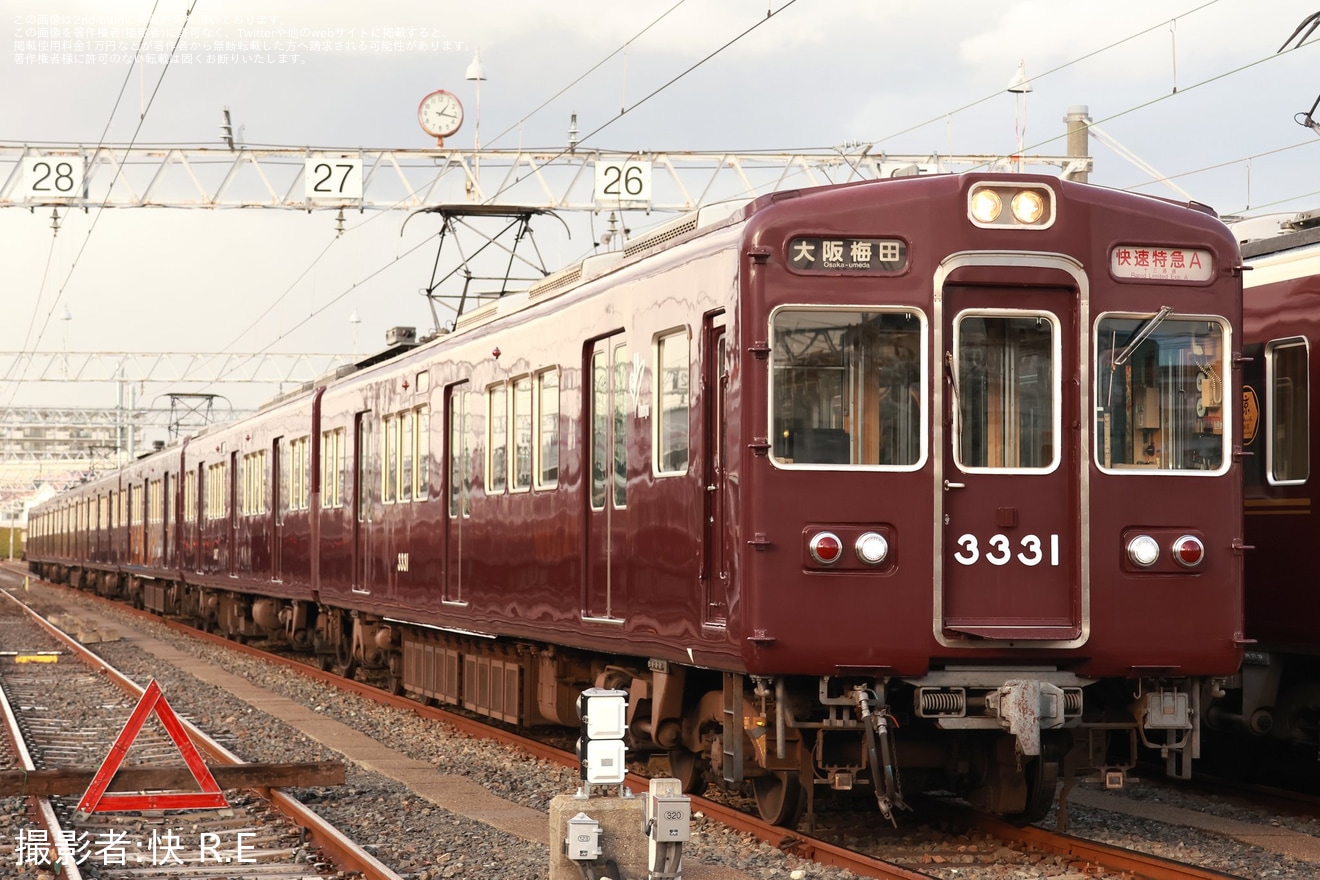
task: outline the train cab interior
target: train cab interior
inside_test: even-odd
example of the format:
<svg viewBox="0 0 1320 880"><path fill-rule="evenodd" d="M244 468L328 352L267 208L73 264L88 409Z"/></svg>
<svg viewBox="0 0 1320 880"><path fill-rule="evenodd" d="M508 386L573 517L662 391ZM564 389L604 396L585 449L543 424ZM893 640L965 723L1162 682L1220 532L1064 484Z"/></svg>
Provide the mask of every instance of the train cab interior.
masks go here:
<svg viewBox="0 0 1320 880"><path fill-rule="evenodd" d="M1096 453L1104 469L1202 470L1217 471L1225 467L1224 442L1225 329L1221 320L1170 316L1168 308L1149 316L1103 316L1098 325Z"/></svg>

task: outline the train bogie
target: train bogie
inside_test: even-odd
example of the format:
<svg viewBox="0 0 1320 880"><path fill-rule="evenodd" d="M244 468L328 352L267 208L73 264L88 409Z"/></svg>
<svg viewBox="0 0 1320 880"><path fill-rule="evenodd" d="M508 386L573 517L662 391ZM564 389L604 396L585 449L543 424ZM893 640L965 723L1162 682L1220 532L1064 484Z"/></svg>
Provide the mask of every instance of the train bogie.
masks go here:
<svg viewBox="0 0 1320 880"><path fill-rule="evenodd" d="M378 677L389 687L517 724L575 724L575 695L590 686L628 691L630 745L664 756L693 790L708 781L754 794L766 816L789 823L820 789L871 786L886 815L903 806L903 783L958 789L989 810L1032 818L1049 808L1065 755L1118 779L1138 740L1162 750L1181 774L1198 751L1201 692L1237 670L1242 648L1239 413L1222 403L1238 390L1240 265L1234 240L1214 217L1196 208L1042 177L975 174L822 187L709 208L459 319L453 332L293 395L241 424L209 430L155 457L171 478L181 510L150 573L116 560L104 572L160 579L146 603L241 638L273 638L316 653L326 667ZM65 498L47 506L30 557L43 570L80 576L92 568L66 546Z"/></svg>

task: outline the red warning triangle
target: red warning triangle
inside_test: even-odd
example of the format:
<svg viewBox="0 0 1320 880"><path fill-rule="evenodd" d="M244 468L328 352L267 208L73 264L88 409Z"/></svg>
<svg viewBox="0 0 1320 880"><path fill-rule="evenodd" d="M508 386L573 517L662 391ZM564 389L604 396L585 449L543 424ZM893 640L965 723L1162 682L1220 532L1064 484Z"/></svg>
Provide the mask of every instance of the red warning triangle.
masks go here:
<svg viewBox="0 0 1320 880"><path fill-rule="evenodd" d="M131 810L225 808L230 807L214 778L157 684L153 678L79 803L76 811L85 814ZM144 724L154 711L180 753L200 788L201 792L171 792L136 794L107 794L106 790Z"/></svg>

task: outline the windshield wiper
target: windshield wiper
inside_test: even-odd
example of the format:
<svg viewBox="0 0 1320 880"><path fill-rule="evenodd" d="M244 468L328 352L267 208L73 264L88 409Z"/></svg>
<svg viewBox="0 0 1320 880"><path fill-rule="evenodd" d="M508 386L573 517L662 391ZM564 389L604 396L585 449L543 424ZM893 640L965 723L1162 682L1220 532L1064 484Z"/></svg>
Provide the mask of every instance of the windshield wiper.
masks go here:
<svg viewBox="0 0 1320 880"><path fill-rule="evenodd" d="M1123 350L1116 355L1112 362L1112 366L1117 367L1126 363L1136 348L1151 335L1158 326L1168 315L1172 311L1172 307L1163 306L1158 312L1150 316L1136 331Z"/></svg>

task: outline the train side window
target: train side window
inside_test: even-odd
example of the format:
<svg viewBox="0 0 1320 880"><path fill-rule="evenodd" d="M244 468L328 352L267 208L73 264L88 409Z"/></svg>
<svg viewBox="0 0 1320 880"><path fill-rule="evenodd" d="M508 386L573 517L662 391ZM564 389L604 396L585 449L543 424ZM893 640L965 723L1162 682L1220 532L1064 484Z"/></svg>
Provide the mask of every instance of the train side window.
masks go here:
<svg viewBox="0 0 1320 880"><path fill-rule="evenodd" d="M429 405L421 405L416 410L415 428L416 432L415 448L416 452L416 459L414 494L414 499L420 502L428 500L430 496L429 471L430 443ZM423 373L419 377L427 374Z"/></svg>
<svg viewBox="0 0 1320 880"><path fill-rule="evenodd" d="M246 454L243 458L243 483L242 512L246 517L266 514L266 453L263 449L255 452Z"/></svg>
<svg viewBox="0 0 1320 880"><path fill-rule="evenodd" d="M1224 472L1228 466L1224 384L1227 331L1223 319L1170 315L1167 309L1151 314L1104 314L1096 323L1095 454L1101 468L1120 473L1185 471Z"/></svg>
<svg viewBox="0 0 1320 880"><path fill-rule="evenodd" d="M398 481L398 429L395 415L384 415L382 419L381 435L382 445L382 460L384 464L381 477L382 481L382 495L381 499L384 504L392 504L395 500Z"/></svg>
<svg viewBox="0 0 1320 880"><path fill-rule="evenodd" d="M1271 341L1266 346L1266 371L1269 396L1266 406L1267 432L1267 468L1269 483L1276 485L1305 483L1309 476L1309 353L1306 340L1301 338Z"/></svg>
<svg viewBox="0 0 1320 880"><path fill-rule="evenodd" d="M291 440L289 446L289 455L291 476L287 484L289 488L289 510L305 510L309 507L310 461L310 445L308 435Z"/></svg>
<svg viewBox="0 0 1320 880"><path fill-rule="evenodd" d="M504 492L507 484L508 403L506 386L502 383L487 387L487 452L485 482L485 490L488 495L500 494Z"/></svg>
<svg viewBox="0 0 1320 880"><path fill-rule="evenodd" d="M400 502L408 502L412 500L416 480L414 452L415 430L415 412L406 410L395 418L398 432L399 459L400 463L399 472L398 497Z"/></svg>
<svg viewBox="0 0 1320 880"><path fill-rule="evenodd" d="M530 375L513 380L512 409L512 436L513 444L512 471L510 483L510 491L526 491L530 489L532 472L532 384Z"/></svg>
<svg viewBox="0 0 1320 880"><path fill-rule="evenodd" d="M653 397L658 410L653 421L654 468L658 475L686 474L689 460L690 344L687 328L662 335L656 341L654 376L655 387Z"/></svg>
<svg viewBox="0 0 1320 880"><path fill-rule="evenodd" d="M339 428L322 432L321 445L321 508L339 508L343 506L344 468L344 428Z"/></svg>
<svg viewBox="0 0 1320 880"><path fill-rule="evenodd" d="M916 470L923 465L926 453L927 398L926 388L927 334L925 314L912 309L891 308L860 311L854 308L778 308L771 317L771 432L774 463L779 466Z"/></svg>
<svg viewBox="0 0 1320 880"><path fill-rule="evenodd" d="M536 486L539 490L557 486L559 462L559 380L557 368L551 368L540 372L536 376L536 401L537 405L536 422L537 435L532 449L535 457Z"/></svg>
<svg viewBox="0 0 1320 880"><path fill-rule="evenodd" d="M447 417L449 426L448 463L448 475L449 517L454 518L471 515L470 499L472 472L472 436L469 421L469 391L466 383L462 383L450 389L447 399Z"/></svg>
<svg viewBox="0 0 1320 880"><path fill-rule="evenodd" d="M221 461L212 464L208 467L205 497L205 516L208 521L213 521L225 518L228 514L227 504L228 492L227 462Z"/></svg>
<svg viewBox="0 0 1320 880"><path fill-rule="evenodd" d="M196 516L197 494L197 472L189 469L184 475L183 522L190 525L195 522ZM103 520L107 520L108 510L108 505L102 516Z"/></svg>
<svg viewBox="0 0 1320 880"><path fill-rule="evenodd" d="M614 346L613 357L612 431L613 441L613 493L612 504L615 509L624 509L626 505L627 471L627 407L631 366L628 359L626 344L621 343Z"/></svg>

